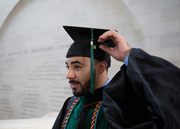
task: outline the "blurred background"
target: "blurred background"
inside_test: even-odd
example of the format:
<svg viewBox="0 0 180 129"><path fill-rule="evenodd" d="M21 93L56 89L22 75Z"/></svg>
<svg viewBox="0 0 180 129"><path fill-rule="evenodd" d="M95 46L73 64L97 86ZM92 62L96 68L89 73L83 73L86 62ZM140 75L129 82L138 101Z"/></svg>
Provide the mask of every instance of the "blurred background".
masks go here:
<svg viewBox="0 0 180 129"><path fill-rule="evenodd" d="M127 40L131 47L140 48L152 55L155 55L165 59L180 67L180 0L85 0L28 0L0 0L0 124L0 128L10 128L10 124L15 127L15 125L6 123L13 122L9 119L20 119L19 126L23 123L21 120L25 119L33 122L43 118L44 123L38 122L33 127L45 125L46 122L48 128L51 127L56 118L57 114L66 98L72 95L70 87L65 77L67 71L65 67L65 55L71 43L73 42L61 26L65 25L100 28L118 30ZM109 71L109 77L112 78L120 68L121 64L112 59L112 66ZM31 124L26 122L26 126ZM19 122L14 121L14 124Z"/></svg>

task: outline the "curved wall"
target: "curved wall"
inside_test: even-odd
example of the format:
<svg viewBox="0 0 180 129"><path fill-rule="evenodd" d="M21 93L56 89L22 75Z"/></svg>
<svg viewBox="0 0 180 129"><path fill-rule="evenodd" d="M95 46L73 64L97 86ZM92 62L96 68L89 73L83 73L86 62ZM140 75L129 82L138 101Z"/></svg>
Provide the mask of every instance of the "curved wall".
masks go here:
<svg viewBox="0 0 180 129"><path fill-rule="evenodd" d="M72 41L61 26L66 25L83 26L100 28L115 29L125 36L131 47L140 47L152 54L165 58L180 67L180 38L180 31L179 26L180 22L179 9L179 0L152 0L147 2L132 0L114 0L110 1L106 0L86 0L88 1L78 0L75 2L72 0L28 0L20 0L13 10L8 14L6 19L0 30L0 119L21 118L27 118L38 117L50 112L58 112L64 101L67 97L72 95L68 82L65 77L67 71L65 68L65 55L68 48ZM112 59L112 66L109 71L109 76L112 77L119 69L122 63L119 63Z"/></svg>

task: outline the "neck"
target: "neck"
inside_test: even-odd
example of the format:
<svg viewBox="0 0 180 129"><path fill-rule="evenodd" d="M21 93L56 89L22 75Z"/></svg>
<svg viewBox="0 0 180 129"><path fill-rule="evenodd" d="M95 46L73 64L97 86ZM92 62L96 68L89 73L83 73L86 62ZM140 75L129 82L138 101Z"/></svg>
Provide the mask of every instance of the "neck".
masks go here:
<svg viewBox="0 0 180 129"><path fill-rule="evenodd" d="M95 83L95 89L97 89L101 87L105 84L108 79L107 73L105 70L103 73L96 76Z"/></svg>

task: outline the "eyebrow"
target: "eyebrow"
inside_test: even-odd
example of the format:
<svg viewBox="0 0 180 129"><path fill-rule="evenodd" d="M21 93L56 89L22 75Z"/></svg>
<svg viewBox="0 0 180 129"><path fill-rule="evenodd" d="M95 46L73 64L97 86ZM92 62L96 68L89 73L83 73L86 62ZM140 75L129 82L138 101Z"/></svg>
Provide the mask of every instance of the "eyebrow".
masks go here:
<svg viewBox="0 0 180 129"><path fill-rule="evenodd" d="M70 64L76 64L77 63L82 65L82 63L80 61L76 60L75 61L71 61ZM66 65L69 63L65 62Z"/></svg>

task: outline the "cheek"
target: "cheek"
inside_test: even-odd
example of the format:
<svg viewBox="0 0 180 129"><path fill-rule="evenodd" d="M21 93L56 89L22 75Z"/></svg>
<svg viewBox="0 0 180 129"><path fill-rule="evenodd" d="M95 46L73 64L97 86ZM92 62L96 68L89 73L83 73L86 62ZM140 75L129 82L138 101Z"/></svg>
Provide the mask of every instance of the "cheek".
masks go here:
<svg viewBox="0 0 180 129"><path fill-rule="evenodd" d="M80 82L82 83L87 82L90 78L90 71L89 70L85 70L82 72L77 73L77 75L79 79Z"/></svg>

